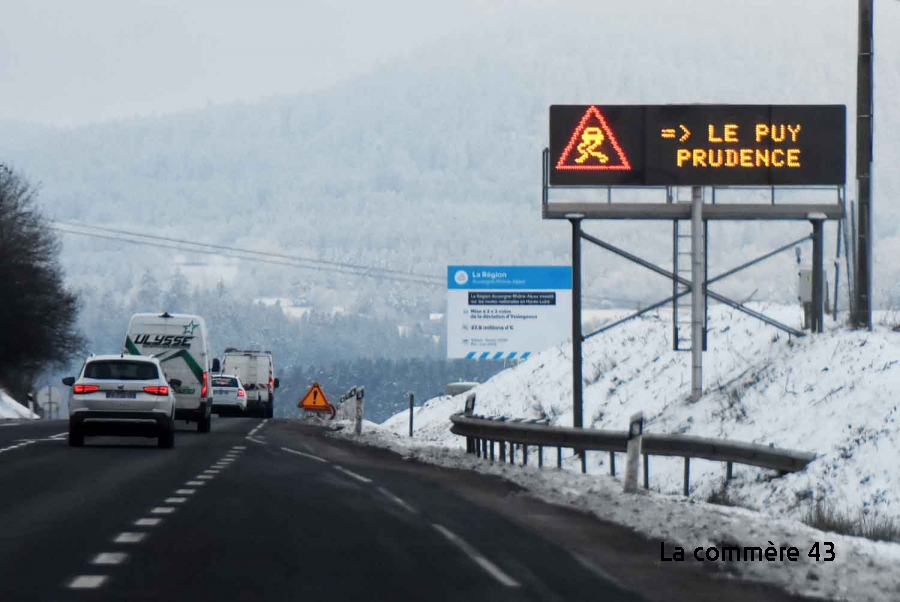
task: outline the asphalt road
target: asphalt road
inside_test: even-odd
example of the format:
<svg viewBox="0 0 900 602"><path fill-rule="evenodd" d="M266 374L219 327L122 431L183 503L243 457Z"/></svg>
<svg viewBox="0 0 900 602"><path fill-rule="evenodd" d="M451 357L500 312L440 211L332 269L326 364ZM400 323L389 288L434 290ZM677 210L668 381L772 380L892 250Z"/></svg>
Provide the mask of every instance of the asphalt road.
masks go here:
<svg viewBox="0 0 900 602"><path fill-rule="evenodd" d="M758 585L740 583L700 571L660 565L659 544L577 512L542 504L501 479L407 462L390 453L326 437L320 429L290 421L214 418L212 432L205 436L185 427L177 433L174 450L157 449L152 439L88 438L86 448L68 448L65 421L0 425L0 601L283 601L309 600L512 601L767 600L775 602L798 599Z"/></svg>

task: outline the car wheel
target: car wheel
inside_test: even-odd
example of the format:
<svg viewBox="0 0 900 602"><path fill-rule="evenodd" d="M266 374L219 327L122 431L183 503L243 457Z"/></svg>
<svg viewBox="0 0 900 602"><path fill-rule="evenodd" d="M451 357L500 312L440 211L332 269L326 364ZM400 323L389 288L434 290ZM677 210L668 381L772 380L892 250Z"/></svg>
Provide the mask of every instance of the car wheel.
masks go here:
<svg viewBox="0 0 900 602"><path fill-rule="evenodd" d="M199 433L206 433L210 432L211 428L211 413L204 412L203 417L202 415L198 422L197 431Z"/></svg>
<svg viewBox="0 0 900 602"><path fill-rule="evenodd" d="M160 431L158 438L158 447L165 449L170 449L174 447L175 434L174 431L174 425L170 425L170 426Z"/></svg>
<svg viewBox="0 0 900 602"><path fill-rule="evenodd" d="M83 433L79 430L75 428L70 427L68 437L68 443L70 447L84 447L84 437Z"/></svg>

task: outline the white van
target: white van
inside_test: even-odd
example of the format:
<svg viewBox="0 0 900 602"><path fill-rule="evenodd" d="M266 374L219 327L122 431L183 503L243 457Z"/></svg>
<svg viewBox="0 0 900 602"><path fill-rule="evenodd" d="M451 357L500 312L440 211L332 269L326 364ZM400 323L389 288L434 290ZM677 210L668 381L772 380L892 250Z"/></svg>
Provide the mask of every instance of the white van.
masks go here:
<svg viewBox="0 0 900 602"><path fill-rule="evenodd" d="M124 352L128 354L156 357L169 377L182 381L175 389L176 404L175 419L197 423L197 432L208 433L211 425L212 391L209 385L209 372L218 372L218 360L211 357L205 320L201 316L186 314L172 314L165 313L135 313L129 322Z"/></svg>
<svg viewBox="0 0 900 602"><path fill-rule="evenodd" d="M234 348L227 348L222 359L221 372L238 376L247 394L246 414L259 414L267 418L272 418L274 414L274 404L275 400L274 389L279 386L279 381L274 374L274 366L271 352L265 351L238 350Z"/></svg>

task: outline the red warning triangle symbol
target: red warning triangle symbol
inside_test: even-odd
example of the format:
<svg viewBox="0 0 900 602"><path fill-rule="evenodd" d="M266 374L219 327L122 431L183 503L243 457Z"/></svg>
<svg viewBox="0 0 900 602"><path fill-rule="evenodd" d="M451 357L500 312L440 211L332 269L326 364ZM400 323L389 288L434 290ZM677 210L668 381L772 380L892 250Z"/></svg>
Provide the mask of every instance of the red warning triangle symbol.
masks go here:
<svg viewBox="0 0 900 602"><path fill-rule="evenodd" d="M612 130L600 110L595 106L591 106L581 119L559 159L555 168L559 170L596 171L630 171L632 167Z"/></svg>

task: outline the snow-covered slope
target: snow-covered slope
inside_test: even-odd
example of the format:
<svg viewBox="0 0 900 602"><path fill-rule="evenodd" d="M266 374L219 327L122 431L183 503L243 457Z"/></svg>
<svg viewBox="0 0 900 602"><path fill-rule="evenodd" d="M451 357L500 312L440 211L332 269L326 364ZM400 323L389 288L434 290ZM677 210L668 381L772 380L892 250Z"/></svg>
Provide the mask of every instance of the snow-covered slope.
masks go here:
<svg viewBox="0 0 900 602"><path fill-rule="evenodd" d="M585 424L594 428L626 430L629 416L639 410L644 411L646 432L681 433L760 443L815 452L820 456L803 472L771 480L772 472L736 464L729 494L741 504L788 518L799 518L819 499L855 514L862 509L900 520L900 427L897 394L900 390L900 335L887 326L889 316L872 332L849 331L832 322L825 334L796 339L730 308L711 306L708 352L704 354L705 395L698 403L690 402L690 354L671 350L671 317L667 313L634 321L585 342ZM540 353L517 367L503 372L477 388L477 414L528 418L549 417L554 424L572 425L570 344ZM415 414L416 443L461 449L465 441L449 433L449 416L463 408L464 396L431 399ZM682 490L682 460L655 457L650 460L651 489L674 494ZM691 466L692 493L702 498L722 485L724 464L696 460ZM792 326L800 326L800 308L779 306L754 307ZM383 428L405 437L408 425L406 412L385 421ZM608 472L606 454L589 454L589 472Z"/></svg>
<svg viewBox="0 0 900 602"><path fill-rule="evenodd" d="M25 407L20 404L7 394L4 390L0 389L0 420L5 419L36 419L38 416Z"/></svg>

